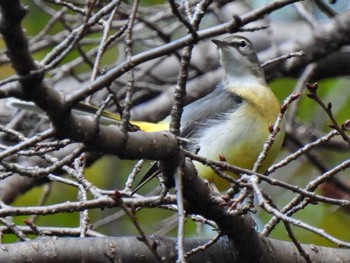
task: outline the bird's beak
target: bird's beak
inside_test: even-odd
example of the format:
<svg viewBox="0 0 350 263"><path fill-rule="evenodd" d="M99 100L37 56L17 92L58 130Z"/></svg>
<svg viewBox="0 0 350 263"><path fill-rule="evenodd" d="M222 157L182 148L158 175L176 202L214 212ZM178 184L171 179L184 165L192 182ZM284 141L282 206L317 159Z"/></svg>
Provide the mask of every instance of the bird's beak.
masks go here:
<svg viewBox="0 0 350 263"><path fill-rule="evenodd" d="M226 47L227 46L226 42L220 40L214 39L210 40L220 48Z"/></svg>

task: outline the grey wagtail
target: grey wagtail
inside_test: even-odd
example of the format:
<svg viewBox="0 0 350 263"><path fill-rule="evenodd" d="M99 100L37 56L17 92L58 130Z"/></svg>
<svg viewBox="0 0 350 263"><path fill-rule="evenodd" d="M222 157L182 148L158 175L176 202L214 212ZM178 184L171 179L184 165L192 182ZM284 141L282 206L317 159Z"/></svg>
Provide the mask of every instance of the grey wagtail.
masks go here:
<svg viewBox="0 0 350 263"><path fill-rule="evenodd" d="M188 150L199 149L198 155L217 161L223 155L228 163L243 168L252 169L254 164L263 148L264 143L269 135L269 125L274 123L280 110L280 104L272 91L266 83L265 76L252 44L247 38L236 35L232 35L220 40L211 40L217 45L220 64L225 69L225 78L212 93L188 105L184 109L181 121L181 136L189 139L190 143L185 146ZM195 166L200 176L216 186L219 191L223 191L229 187L230 183L217 175L211 168L195 161ZM280 150L284 136L283 126L259 171L264 172L273 161ZM152 173L147 173L136 188L134 192L148 180ZM237 178L235 174L230 175Z"/></svg>
<svg viewBox="0 0 350 263"><path fill-rule="evenodd" d="M181 137L186 137L190 141L185 147L190 150L199 149L198 154L212 160L217 160L221 154L228 163L244 168L252 169L254 164L263 148L264 143L269 135L269 125L273 124L280 110L279 102L266 82L264 74L252 44L247 38L236 35L232 35L220 40L211 40L217 45L220 64L225 69L225 78L212 93L188 105L184 109L181 122ZM230 184L215 173L211 168L195 161L195 166L200 176L216 186L221 191L227 189ZM284 130L282 128L259 171L264 172L274 159L280 150L284 135ZM168 119L155 124L144 122L134 122L142 131L155 131L166 130L168 125ZM103 117L108 120L120 120L119 116L109 112L102 112ZM95 113L96 107L82 104L79 110L84 112ZM150 178L142 178L141 185L146 180ZM23 108L16 102L15 106ZM235 174L230 174L236 178Z"/></svg>

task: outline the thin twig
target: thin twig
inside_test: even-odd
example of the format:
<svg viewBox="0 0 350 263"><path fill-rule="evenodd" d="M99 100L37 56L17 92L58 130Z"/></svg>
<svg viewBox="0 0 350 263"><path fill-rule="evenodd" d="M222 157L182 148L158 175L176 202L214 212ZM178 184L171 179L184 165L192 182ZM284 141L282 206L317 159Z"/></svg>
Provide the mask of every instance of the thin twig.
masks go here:
<svg viewBox="0 0 350 263"><path fill-rule="evenodd" d="M292 228L291 228L289 223L287 222L283 222L286 229L289 237L292 241L301 255L302 255L307 263L312 263L311 258L310 260L310 255L304 250L300 243L297 239L293 232Z"/></svg>
<svg viewBox="0 0 350 263"><path fill-rule="evenodd" d="M332 169L313 180L309 182L307 186L303 189L309 192L312 192L316 190L318 186L319 186L333 176L342 171L349 168L350 166L350 160L347 160L343 162L336 166ZM291 201L281 210L281 213L288 213L290 215L298 211L299 209L300 208L296 209L296 205L301 203L306 197L305 195L301 194L299 194ZM267 236L279 222L280 222L281 218L277 216L274 216L265 226L261 234Z"/></svg>
<svg viewBox="0 0 350 263"><path fill-rule="evenodd" d="M158 262L162 262L162 259L158 253L156 249L156 244L152 244L145 234L137 220L137 219L132 209L131 212L128 207L127 207L123 204L122 200L119 200L119 204L120 206L126 214L127 215L129 216L140 235L141 236L137 239L144 243L155 257L156 258Z"/></svg>
<svg viewBox="0 0 350 263"><path fill-rule="evenodd" d="M272 128L270 129L271 131L268 138L264 144L263 149L259 155L254 165L252 170L255 172L258 171L264 160L266 159L268 152L272 146L277 135L280 131L282 127L282 121L285 113L287 109L291 103L299 98L300 94L295 94L293 93L286 98L281 106L280 111Z"/></svg>
<svg viewBox="0 0 350 263"><path fill-rule="evenodd" d="M9 230L15 235L22 241L30 241L30 238L26 237L26 236L13 222L9 222L9 221L3 218L0 218L0 223L6 226L8 230Z"/></svg>
<svg viewBox="0 0 350 263"><path fill-rule="evenodd" d="M278 163L274 164L273 166L269 167L266 173L265 172L266 175L270 174L280 168L285 166L291 162L298 159L300 156L308 152L314 148L321 145L326 142L330 141L334 136L339 135L338 131L334 130L333 130L326 135L320 138L313 142L307 144L301 148L300 148L295 152L286 157Z"/></svg>
<svg viewBox="0 0 350 263"><path fill-rule="evenodd" d="M134 181L136 176L140 171L145 162L145 160L139 160L135 166L134 166L125 183L124 191L129 192L127 191L132 192L131 187L132 189L132 184Z"/></svg>
<svg viewBox="0 0 350 263"><path fill-rule="evenodd" d="M80 237L85 237L88 229L89 218L88 214L88 210L84 210L79 213L79 221L80 221L79 225L81 230ZM81 155L74 159L74 168L79 177L83 178L83 173L85 166L85 153L82 153ZM84 202L87 200L87 195L86 191L83 186L84 185L79 184L78 199L79 201Z"/></svg>
<svg viewBox="0 0 350 263"><path fill-rule="evenodd" d="M320 98L317 93L318 85L317 83L311 84L306 83L306 86L310 92L307 96L317 102L327 114L331 121L332 121L332 125L330 125L330 127L338 131L341 136L345 142L346 141L350 146L350 137L346 135L346 134L343 129L338 123L335 118L332 111L332 104L330 103L329 102L326 106Z"/></svg>
<svg viewBox="0 0 350 263"><path fill-rule="evenodd" d="M135 70L131 69L128 72L128 78L127 91L124 103L124 107L122 117L122 125L123 131L127 137L127 133L129 125L130 117L131 117L130 112L132 105L132 97L134 93L134 81L135 83L134 75L134 71ZM132 49L133 47L133 29L136 18L137 11L140 3L140 0L136 0L133 5L130 16L127 31L126 29L125 47L125 51L127 60L131 60L133 53Z"/></svg>
<svg viewBox="0 0 350 263"><path fill-rule="evenodd" d="M249 179L249 181L252 185L255 194L258 200L259 206L260 206L268 213L273 215L279 219L299 227L303 228L320 236L336 244L341 247L345 247L350 248L350 243L340 240L328 234L322 229L317 228L303 222L299 220L297 220L286 215L270 205L263 196L262 192L258 185L257 177L253 178L255 177Z"/></svg>
<svg viewBox="0 0 350 263"><path fill-rule="evenodd" d="M39 142L51 137L52 136L54 136L55 132L52 128L48 130L43 132L29 139L22 137L17 133L15 134L19 139L24 141L19 143L14 146L8 148L0 153L0 160L2 160L7 157L14 154L19 151L28 147L34 146ZM11 131L2 126L1 129L3 131L9 132Z"/></svg>
<svg viewBox="0 0 350 263"><path fill-rule="evenodd" d="M180 166L176 169L175 176L175 183L177 200L178 212L178 224L177 243L176 247L178 253L176 262L179 263L186 263L184 247L184 237L185 231L184 227L185 221L185 214L184 207L183 190L182 177L184 176L183 167L184 166Z"/></svg>
<svg viewBox="0 0 350 263"><path fill-rule="evenodd" d="M293 52L286 54L285 54L274 59L269 60L263 63L261 66L264 67L268 66L274 63L278 63L278 62L286 60L292 58L297 57L301 57L305 55L303 51L296 51L298 52Z"/></svg>
<svg viewBox="0 0 350 263"><path fill-rule="evenodd" d="M178 9L177 4L174 0L169 0L169 2L171 9L174 14L179 20L179 21L185 25L189 32L192 36L194 40L198 39L197 31L196 30L192 24L182 16Z"/></svg>
<svg viewBox="0 0 350 263"><path fill-rule="evenodd" d="M109 34L111 29L111 25L113 21L113 19L118 8L119 4L118 3L112 11L108 20L105 22L103 24L104 27L103 34L98 50L94 64L93 69L91 73L90 79L91 81L95 80L98 75L100 67L102 57L107 48L106 43Z"/></svg>
<svg viewBox="0 0 350 263"><path fill-rule="evenodd" d="M218 232L212 239L203 245L199 246L198 246L185 254L185 257L188 258L193 255L202 251L204 251L213 245L217 243L222 235L221 232Z"/></svg>

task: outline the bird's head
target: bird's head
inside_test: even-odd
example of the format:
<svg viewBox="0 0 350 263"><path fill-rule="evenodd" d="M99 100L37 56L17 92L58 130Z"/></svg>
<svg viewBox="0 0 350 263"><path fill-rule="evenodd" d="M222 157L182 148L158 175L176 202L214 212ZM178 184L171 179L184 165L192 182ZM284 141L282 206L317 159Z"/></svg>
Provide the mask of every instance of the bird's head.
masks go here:
<svg viewBox="0 0 350 263"><path fill-rule="evenodd" d="M254 50L253 44L246 38L241 36L236 35L232 35L220 40L213 39L212 42L217 44L220 63L223 67L226 73L226 77L229 82L237 80L242 80L247 81L248 80L257 81L261 84L266 84L264 73L261 67L260 63Z"/></svg>

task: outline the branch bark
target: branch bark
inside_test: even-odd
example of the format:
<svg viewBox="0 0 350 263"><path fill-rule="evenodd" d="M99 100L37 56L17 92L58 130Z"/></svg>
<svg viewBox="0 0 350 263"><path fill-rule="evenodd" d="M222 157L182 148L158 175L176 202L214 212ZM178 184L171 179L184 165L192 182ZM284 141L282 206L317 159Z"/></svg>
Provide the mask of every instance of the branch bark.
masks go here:
<svg viewBox="0 0 350 263"><path fill-rule="evenodd" d="M152 263L156 262L154 256L144 243L132 237L61 238L44 237L28 242L24 242L13 244L3 244L0 259L1 262L21 262L25 261L36 262L54 262L58 263L83 262L89 263L120 262L126 262L130 263L137 262ZM211 260L211 262L224 263L228 262L235 263L249 261L240 261L239 256L239 251L236 250L233 242L223 236L219 241L212 246L195 254L187 259L187 263L200 263ZM271 261L262 257L253 262L287 263L304 262L296 250L291 243L275 240L266 241L274 246L267 253L276 255ZM346 262L350 255L348 250L321 247L317 247L310 245L303 245L303 247L310 255L312 262L326 263L333 262L335 258L341 262ZM176 238L153 236L148 238L154 245L163 262L171 263L176 261ZM209 240L203 239L187 239L185 242L185 250L188 251L206 243ZM250 250L255 251L254 246Z"/></svg>

